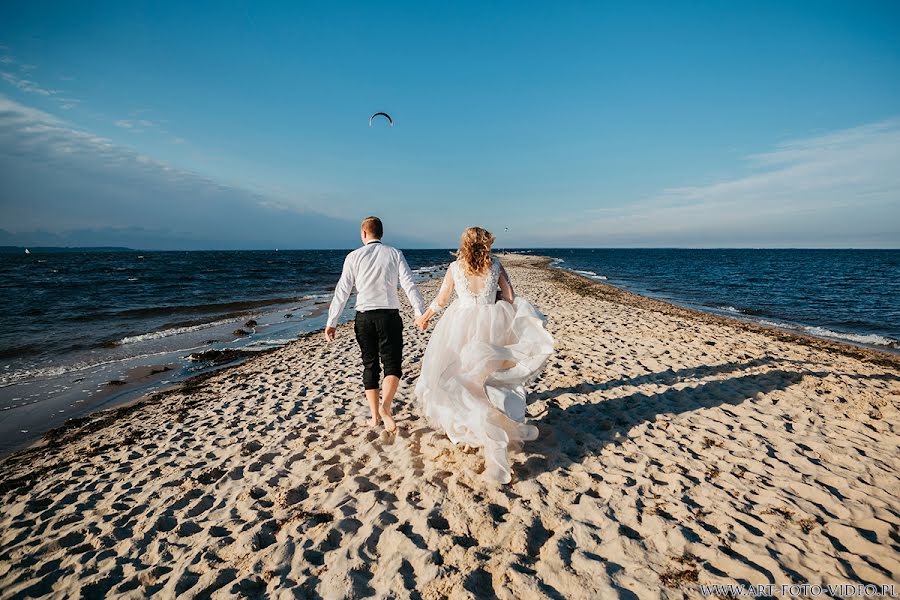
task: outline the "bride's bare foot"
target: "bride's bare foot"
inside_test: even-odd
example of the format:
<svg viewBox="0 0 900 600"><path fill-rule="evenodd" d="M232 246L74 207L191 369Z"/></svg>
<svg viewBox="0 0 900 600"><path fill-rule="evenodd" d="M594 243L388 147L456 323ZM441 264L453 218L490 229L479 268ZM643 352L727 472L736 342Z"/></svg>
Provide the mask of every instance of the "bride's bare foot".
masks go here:
<svg viewBox="0 0 900 600"><path fill-rule="evenodd" d="M383 406L379 408L379 413L381 417L384 421L384 426L386 431L392 433L396 431L397 427L396 423L391 414L389 410L390 409L386 410Z"/></svg>

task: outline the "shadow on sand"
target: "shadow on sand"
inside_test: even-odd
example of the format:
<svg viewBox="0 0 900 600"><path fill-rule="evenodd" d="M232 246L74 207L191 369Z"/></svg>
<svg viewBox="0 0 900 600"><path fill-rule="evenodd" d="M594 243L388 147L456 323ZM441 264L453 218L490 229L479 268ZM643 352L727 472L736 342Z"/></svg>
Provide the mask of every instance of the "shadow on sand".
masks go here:
<svg viewBox="0 0 900 600"><path fill-rule="evenodd" d="M631 378L600 383L586 383L549 390L531 395L532 400L548 400L545 411L531 415L541 432L537 440L527 443L527 453L532 455L514 469L521 480L533 478L544 472L555 471L583 461L587 457L599 454L605 445L619 443L631 428L645 422L653 422L658 415L669 414L674 415L724 405L738 405L761 394L788 388L802 380L803 372L773 369L760 373L740 374L746 370L776 363L776 359L765 358L752 361L665 371ZM648 394L639 392L595 403L575 404L562 408L556 399L563 394L583 394L626 386L637 386L650 383L661 386L670 386L683 381L716 375L735 373L730 379L706 382L696 386L680 389L670 388L658 393Z"/></svg>

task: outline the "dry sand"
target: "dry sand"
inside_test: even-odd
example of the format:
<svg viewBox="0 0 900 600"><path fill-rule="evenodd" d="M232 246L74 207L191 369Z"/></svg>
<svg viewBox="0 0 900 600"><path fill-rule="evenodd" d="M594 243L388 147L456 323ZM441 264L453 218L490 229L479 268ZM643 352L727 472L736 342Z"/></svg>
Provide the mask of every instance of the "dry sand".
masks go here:
<svg viewBox="0 0 900 600"><path fill-rule="evenodd" d="M465 453L426 425L410 395L428 336L407 327L406 374L395 409L401 429L394 437L368 427L352 327L343 325L333 346L314 335L169 392L58 430L42 445L8 457L0 466L0 597L51 595L57 597L281 597L514 598L697 597L697 583L896 583L900 576L900 459L898 423L900 363L889 355L782 333L674 307L549 268L538 258L506 257L516 290L545 312L558 350L532 391L529 411L541 435L514 456L514 481L506 487L482 482L480 453Z"/></svg>

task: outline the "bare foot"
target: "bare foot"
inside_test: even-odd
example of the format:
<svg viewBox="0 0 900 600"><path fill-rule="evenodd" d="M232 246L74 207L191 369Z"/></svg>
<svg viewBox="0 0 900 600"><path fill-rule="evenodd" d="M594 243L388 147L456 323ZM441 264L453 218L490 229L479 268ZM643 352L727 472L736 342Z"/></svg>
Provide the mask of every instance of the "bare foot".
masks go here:
<svg viewBox="0 0 900 600"><path fill-rule="evenodd" d="M385 430L391 433L395 432L397 428L397 425L389 411L382 407L378 410L380 415L384 421Z"/></svg>
<svg viewBox="0 0 900 600"><path fill-rule="evenodd" d="M377 427L380 423L380 419L379 415L375 414L370 417L370 425L374 427Z"/></svg>

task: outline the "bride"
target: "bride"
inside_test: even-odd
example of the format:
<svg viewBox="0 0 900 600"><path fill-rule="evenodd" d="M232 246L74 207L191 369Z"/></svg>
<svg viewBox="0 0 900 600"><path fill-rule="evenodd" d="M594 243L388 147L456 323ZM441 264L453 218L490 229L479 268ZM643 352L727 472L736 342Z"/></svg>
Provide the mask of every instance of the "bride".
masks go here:
<svg viewBox="0 0 900 600"><path fill-rule="evenodd" d="M501 264L490 252L495 236L481 227L470 227L462 234L457 260L450 264L436 298L416 323L424 332L432 317L446 307L455 289L457 297L437 323L426 350L415 393L432 425L446 432L451 441L484 448L486 478L503 483L512 480L506 449L537 437L537 428L526 423L526 385L539 374L553 350L553 339L544 328L544 316L524 299L515 296L509 277Z"/></svg>

